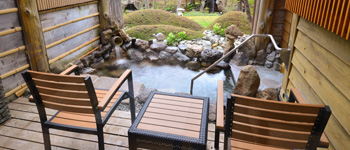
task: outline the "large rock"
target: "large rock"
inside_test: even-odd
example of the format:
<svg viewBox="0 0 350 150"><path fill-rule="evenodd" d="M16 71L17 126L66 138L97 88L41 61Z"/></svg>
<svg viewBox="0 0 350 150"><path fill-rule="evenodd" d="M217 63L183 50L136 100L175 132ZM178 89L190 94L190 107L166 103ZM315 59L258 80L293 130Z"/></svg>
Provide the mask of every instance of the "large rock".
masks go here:
<svg viewBox="0 0 350 150"><path fill-rule="evenodd" d="M164 44L152 44L150 47L151 50L158 51L158 52L163 50L168 46Z"/></svg>
<svg viewBox="0 0 350 150"><path fill-rule="evenodd" d="M165 37L163 33L156 33L158 34L153 34L154 38L158 41L162 41L165 40Z"/></svg>
<svg viewBox="0 0 350 150"><path fill-rule="evenodd" d="M188 64L187 62L185 66L192 70L196 70L200 69L201 65L199 62L195 61L189 61Z"/></svg>
<svg viewBox="0 0 350 150"><path fill-rule="evenodd" d="M145 54L136 49L132 48L130 48L127 52L128 55L131 60L140 61L141 61L146 57Z"/></svg>
<svg viewBox="0 0 350 150"><path fill-rule="evenodd" d="M211 49L212 47L212 43L210 41L204 40L202 42L202 47L203 45L204 49Z"/></svg>
<svg viewBox="0 0 350 150"><path fill-rule="evenodd" d="M261 91L259 91L256 93L256 97L259 98L269 100L273 100L278 101L278 90L274 88L269 88L265 89Z"/></svg>
<svg viewBox="0 0 350 150"><path fill-rule="evenodd" d="M244 52L242 53L250 60L254 60L256 56L256 49L255 44L251 41L253 40L249 40L249 41L240 47L238 51L240 52Z"/></svg>
<svg viewBox="0 0 350 150"><path fill-rule="evenodd" d="M142 40L136 40L135 45L138 47L140 48L138 49L145 50L149 48L149 44L148 41Z"/></svg>
<svg viewBox="0 0 350 150"><path fill-rule="evenodd" d="M243 53L244 52L240 52L236 53L231 61L233 63L238 66L244 66L248 64L249 60Z"/></svg>
<svg viewBox="0 0 350 150"><path fill-rule="evenodd" d="M188 45L186 49L186 53L185 51L186 56L191 57L200 57L201 53L204 49L203 46L198 45L194 44L195 45Z"/></svg>
<svg viewBox="0 0 350 150"><path fill-rule="evenodd" d="M178 52L173 55L178 61L182 62L186 62L190 61L190 58L180 52Z"/></svg>
<svg viewBox="0 0 350 150"><path fill-rule="evenodd" d="M179 51L179 48L177 47L172 47L168 46L170 47L166 47L165 51L169 53L174 54Z"/></svg>
<svg viewBox="0 0 350 150"><path fill-rule="evenodd" d="M275 51L271 52L271 53L267 55L266 59L269 61L274 62L276 59L276 52Z"/></svg>
<svg viewBox="0 0 350 150"><path fill-rule="evenodd" d="M224 54L219 51L212 49L204 49L206 50L202 51L201 56L202 61L207 62L213 63L214 62L221 58L223 55Z"/></svg>
<svg viewBox="0 0 350 150"><path fill-rule="evenodd" d="M237 36L242 36L243 34L238 27L233 24L229 26L228 26L225 31L225 37L231 39L229 40L233 40L235 39L239 37Z"/></svg>
<svg viewBox="0 0 350 150"><path fill-rule="evenodd" d="M225 69L230 68L229 63L227 63L223 61L222 61L218 63L217 66L218 67Z"/></svg>
<svg viewBox="0 0 350 150"><path fill-rule="evenodd" d="M272 43L269 43L267 46L266 50L267 54L269 54L274 51L275 51L275 49Z"/></svg>
<svg viewBox="0 0 350 150"><path fill-rule="evenodd" d="M273 66L273 62L266 60L265 65L267 68L271 68Z"/></svg>
<svg viewBox="0 0 350 150"><path fill-rule="evenodd" d="M169 53L165 51L161 51L159 54L159 59L163 60L167 60L171 58L169 57L173 56Z"/></svg>
<svg viewBox="0 0 350 150"><path fill-rule="evenodd" d="M106 45L102 45L104 46L100 45L100 51L103 53L105 53L112 49L114 47L109 43Z"/></svg>
<svg viewBox="0 0 350 150"><path fill-rule="evenodd" d="M262 65L262 67L265 63L267 54L265 50L263 49L262 49L258 51L257 54L257 55L255 59L255 64L260 65Z"/></svg>
<svg viewBox="0 0 350 150"><path fill-rule="evenodd" d="M135 100L142 103L145 103L150 93L154 91L157 91L157 89L151 88L146 88L142 91L141 91L139 95L135 97Z"/></svg>
<svg viewBox="0 0 350 150"><path fill-rule="evenodd" d="M101 33L101 41L103 45L104 43L104 45L109 43L113 33L114 32L110 29L108 29L104 31Z"/></svg>
<svg viewBox="0 0 350 150"><path fill-rule="evenodd" d="M236 94L241 95L254 97L259 87L260 83L260 78L258 74L256 69L251 65L247 65L241 69L240 75L239 75L237 83L233 92Z"/></svg>
<svg viewBox="0 0 350 150"><path fill-rule="evenodd" d="M82 65L83 63L84 67L89 67L93 62L93 56L91 55L89 55L85 57L81 59L80 58Z"/></svg>
<svg viewBox="0 0 350 150"><path fill-rule="evenodd" d="M281 68L281 64L276 61L275 61L273 65L273 69L276 71L280 71Z"/></svg>
<svg viewBox="0 0 350 150"><path fill-rule="evenodd" d="M188 45L178 45L179 50L183 53L185 53L187 46Z"/></svg>

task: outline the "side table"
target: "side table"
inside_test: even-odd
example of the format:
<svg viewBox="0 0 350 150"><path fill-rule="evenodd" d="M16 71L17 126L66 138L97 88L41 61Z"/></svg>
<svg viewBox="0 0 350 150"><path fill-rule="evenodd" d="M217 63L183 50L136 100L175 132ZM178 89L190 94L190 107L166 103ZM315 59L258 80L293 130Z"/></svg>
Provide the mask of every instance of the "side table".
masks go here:
<svg viewBox="0 0 350 150"><path fill-rule="evenodd" d="M129 149L134 150L138 148L157 149L195 149L202 150L206 149L207 138L208 122L209 98L196 96L175 94L160 92L152 92L148 98L128 132L129 144Z"/></svg>

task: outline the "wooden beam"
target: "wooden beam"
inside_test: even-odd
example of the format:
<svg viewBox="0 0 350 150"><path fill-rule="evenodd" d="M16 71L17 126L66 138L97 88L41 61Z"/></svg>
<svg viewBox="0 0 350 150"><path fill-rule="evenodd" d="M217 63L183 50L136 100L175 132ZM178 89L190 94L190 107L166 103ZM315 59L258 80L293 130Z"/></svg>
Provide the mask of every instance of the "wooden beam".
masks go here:
<svg viewBox="0 0 350 150"><path fill-rule="evenodd" d="M17 27L12 29L11 29L0 32L0 36L2 36L13 33L23 30L22 29L21 27Z"/></svg>
<svg viewBox="0 0 350 150"><path fill-rule="evenodd" d="M258 13L259 13L257 17L256 35L257 34L269 34L271 33L273 14L275 0L261 0L260 4L259 8L259 12L255 12ZM256 38L255 40L256 50L265 49L269 41L269 39L267 38Z"/></svg>
<svg viewBox="0 0 350 150"><path fill-rule="evenodd" d="M31 69L37 71L45 72L49 72L49 65L47 55L46 46L42 30L41 22L40 21L37 7L36 2L35 0L19 0L20 15L22 20L24 32L24 38L30 62Z"/></svg>
<svg viewBox="0 0 350 150"><path fill-rule="evenodd" d="M109 15L108 4L107 0L99 0L99 9L101 29L102 29L108 26L108 18L110 17Z"/></svg>
<svg viewBox="0 0 350 150"><path fill-rule="evenodd" d="M12 8L8 9L0 10L0 15L10 13L17 12L18 10L18 8Z"/></svg>
<svg viewBox="0 0 350 150"><path fill-rule="evenodd" d="M18 68L6 73L1 75L0 78L3 79L4 79L10 76L23 70L29 68L29 64L28 64L26 65L25 65L21 67Z"/></svg>
<svg viewBox="0 0 350 150"><path fill-rule="evenodd" d="M75 7L83 6L86 5L98 3L98 1L93 1L91 2L82 3L78 4L72 5L56 8L51 9L40 11L39 10L39 14L41 14L57 11L67 9Z"/></svg>
<svg viewBox="0 0 350 150"><path fill-rule="evenodd" d="M0 53L0 58L4 57L8 55L10 55L17 52L25 49L25 46L23 46L9 50L6 51L2 53Z"/></svg>

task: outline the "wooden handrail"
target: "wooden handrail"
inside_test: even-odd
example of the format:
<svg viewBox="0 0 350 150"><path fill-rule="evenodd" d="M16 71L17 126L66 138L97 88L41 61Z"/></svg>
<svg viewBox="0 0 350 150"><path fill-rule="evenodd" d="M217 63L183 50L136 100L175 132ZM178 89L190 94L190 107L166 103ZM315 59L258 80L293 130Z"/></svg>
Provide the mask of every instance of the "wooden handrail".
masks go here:
<svg viewBox="0 0 350 150"><path fill-rule="evenodd" d="M2 53L0 53L0 58L4 57L8 55L10 55L14 53L18 52L25 49L26 47L25 46L21 46L21 47L16 48L6 51Z"/></svg>
<svg viewBox="0 0 350 150"><path fill-rule="evenodd" d="M11 29L0 32L0 36L2 36L13 33L23 30L22 29L21 27L17 27L12 29Z"/></svg>
<svg viewBox="0 0 350 150"><path fill-rule="evenodd" d="M223 111L224 103L223 105L224 97L224 93L223 80L218 80L217 97L217 104L216 121L216 128L221 129L223 130L224 128L224 109Z"/></svg>
<svg viewBox="0 0 350 150"><path fill-rule="evenodd" d="M17 12L18 10L18 8L12 8L8 9L0 10L0 15L10 13Z"/></svg>

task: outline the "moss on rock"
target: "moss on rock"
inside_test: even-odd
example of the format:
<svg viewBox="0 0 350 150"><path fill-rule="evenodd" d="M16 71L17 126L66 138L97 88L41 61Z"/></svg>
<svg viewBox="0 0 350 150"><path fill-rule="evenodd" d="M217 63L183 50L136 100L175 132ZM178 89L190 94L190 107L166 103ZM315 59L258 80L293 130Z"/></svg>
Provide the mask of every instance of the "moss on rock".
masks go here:
<svg viewBox="0 0 350 150"><path fill-rule="evenodd" d="M212 30L214 25L217 23L219 23L220 24L222 28L226 28L231 25L233 24L237 26L244 34L251 34L251 27L249 22L246 17L246 15L242 12L235 11L231 11L231 12L226 13L220 17L218 18L209 25L208 25L206 29L208 29Z"/></svg>
<svg viewBox="0 0 350 150"><path fill-rule="evenodd" d="M132 27L133 27L141 25L169 25L190 29L196 31L204 30L203 29L203 27L199 24L192 20L179 16L176 15L163 10L153 9L144 9L146 10L141 10L133 12L124 16L124 21L125 26Z"/></svg>
<svg viewBox="0 0 350 150"><path fill-rule="evenodd" d="M195 31L188 29L185 28L168 25L140 25L129 29L126 31L128 35L135 38L139 38L145 40L154 39L153 34L159 33L160 32L167 36L170 32L176 34L183 31L186 32L187 37L186 38L187 40L199 38L203 37L202 31Z"/></svg>

